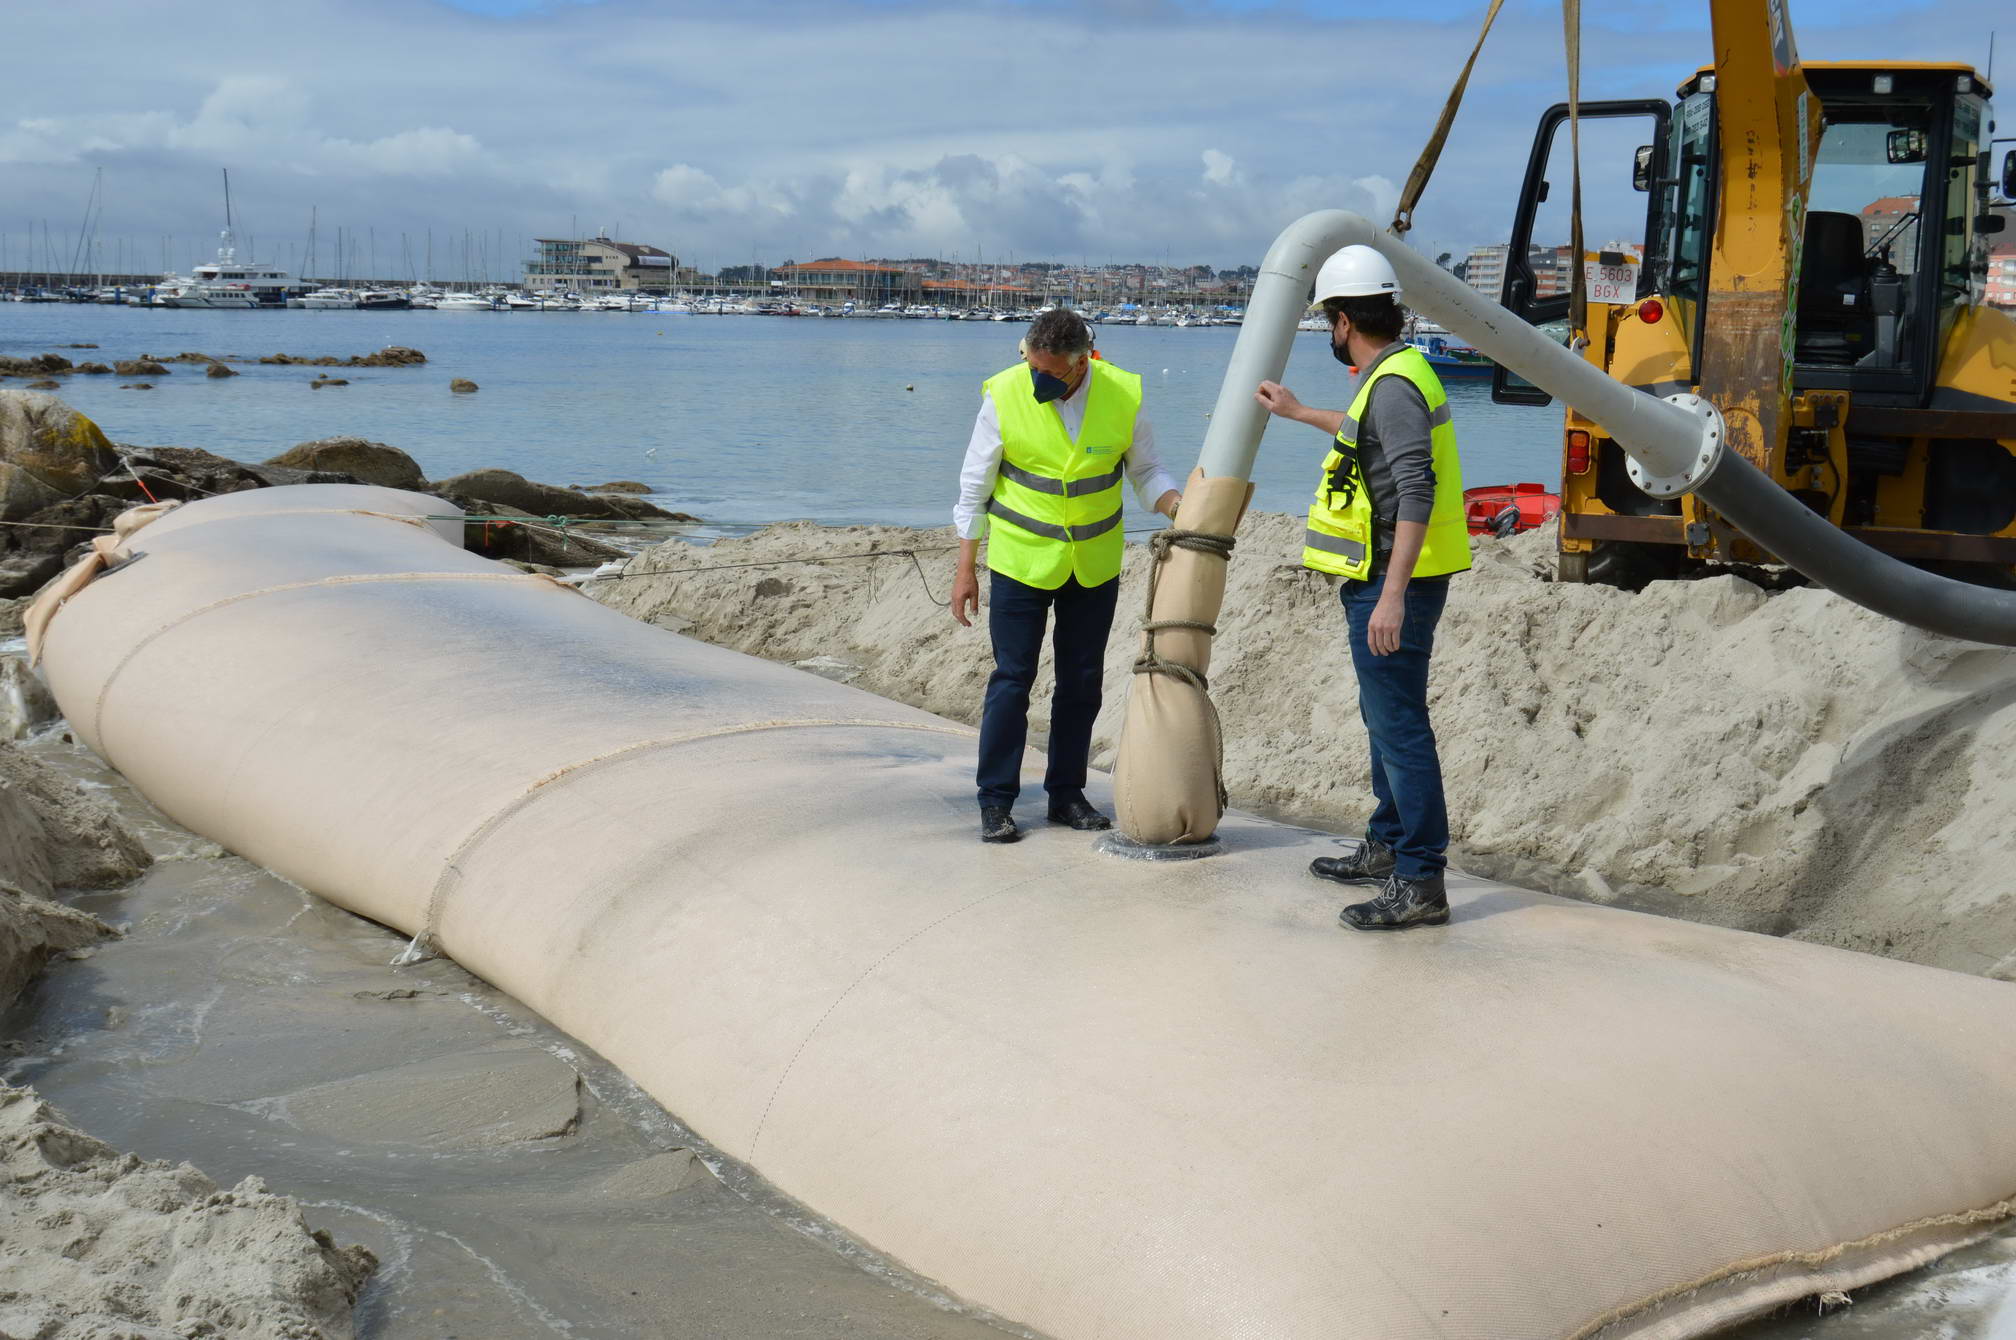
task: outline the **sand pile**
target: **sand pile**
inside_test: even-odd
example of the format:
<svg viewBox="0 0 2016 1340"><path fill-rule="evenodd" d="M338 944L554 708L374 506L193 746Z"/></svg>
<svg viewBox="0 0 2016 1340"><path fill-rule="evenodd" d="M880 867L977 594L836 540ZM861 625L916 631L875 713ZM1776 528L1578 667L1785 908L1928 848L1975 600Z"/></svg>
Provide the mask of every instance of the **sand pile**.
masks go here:
<svg viewBox="0 0 2016 1340"><path fill-rule="evenodd" d="M1479 540L1476 570L1455 580L1438 643L1431 707L1442 746L1460 864L1473 872L1602 901L1626 899L1680 915L2016 980L2016 830L2005 818L2016 799L2016 653L1920 634L1810 587L1771 594L1737 576L1655 584L1641 595L1548 581L1554 537L1545 530L1507 541ZM631 561L627 579L589 584L597 598L638 617L749 653L790 662L957 719L974 722L991 662L985 628L961 629L938 603L951 584L951 532L791 523L706 549L670 541ZM1300 519L1257 513L1243 525L1214 657L1213 688L1227 734L1227 780L1234 802L1354 829L1372 802L1355 686L1332 581L1299 567ZM1146 550L1130 545L1094 760L1110 768L1143 595ZM886 556L824 564L681 571L787 557L880 552ZM901 550L920 547L930 595ZM1032 725L1047 720L1047 691L1039 687Z"/></svg>
<svg viewBox="0 0 2016 1340"><path fill-rule="evenodd" d="M362 1247L337 1248L326 1234L309 1232L293 1199L270 1194L255 1177L226 1192L195 1168L124 1155L69 1126L30 1091L0 1086L0 1326L0 1335L184 1340L195 1336L277 1340L344 1340L353 1335L351 1308L376 1259Z"/></svg>
<svg viewBox="0 0 2016 1340"><path fill-rule="evenodd" d="M96 918L53 900L57 887L110 888L133 880L150 862L145 850L109 809L10 744L0 742L0 1007L7 1005L52 956L81 949L113 932Z"/></svg>

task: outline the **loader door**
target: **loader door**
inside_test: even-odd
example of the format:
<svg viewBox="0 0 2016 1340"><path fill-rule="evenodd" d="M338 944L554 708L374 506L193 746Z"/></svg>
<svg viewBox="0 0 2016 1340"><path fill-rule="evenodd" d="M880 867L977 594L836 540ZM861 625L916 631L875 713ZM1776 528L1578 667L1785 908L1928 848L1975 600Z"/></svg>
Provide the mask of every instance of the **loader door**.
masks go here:
<svg viewBox="0 0 2016 1340"><path fill-rule="evenodd" d="M1671 106L1662 99L1581 103L1585 250L1599 255L1588 271L1613 293L1621 276L1636 267L1635 283L1625 280L1626 301L1654 293L1660 264L1656 252L1664 206L1675 183L1669 170ZM1496 291L1505 308L1568 341L1569 266L1585 260L1568 255L1571 184L1571 161L1567 103L1553 105L1541 118L1530 155ZM1494 374L1492 398L1500 403L1546 405L1552 397L1500 365ZM1492 292L1490 248L1472 254L1469 282ZM1641 207L1634 192L1645 193Z"/></svg>

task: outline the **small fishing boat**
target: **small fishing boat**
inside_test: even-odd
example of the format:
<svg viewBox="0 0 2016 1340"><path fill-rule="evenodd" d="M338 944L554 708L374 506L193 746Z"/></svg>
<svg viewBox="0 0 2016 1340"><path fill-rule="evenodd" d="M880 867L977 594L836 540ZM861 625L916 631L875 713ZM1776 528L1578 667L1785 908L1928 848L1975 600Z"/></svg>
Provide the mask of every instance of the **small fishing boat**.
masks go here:
<svg viewBox="0 0 2016 1340"><path fill-rule="evenodd" d="M1409 341L1421 352L1439 377L1445 380L1453 378L1490 377L1497 365L1480 351L1442 335L1418 335Z"/></svg>
<svg viewBox="0 0 2016 1340"><path fill-rule="evenodd" d="M1465 509L1469 532L1474 535L1493 534L1503 537L1537 528L1559 513L1561 498L1538 483L1524 483L1472 487L1464 490Z"/></svg>

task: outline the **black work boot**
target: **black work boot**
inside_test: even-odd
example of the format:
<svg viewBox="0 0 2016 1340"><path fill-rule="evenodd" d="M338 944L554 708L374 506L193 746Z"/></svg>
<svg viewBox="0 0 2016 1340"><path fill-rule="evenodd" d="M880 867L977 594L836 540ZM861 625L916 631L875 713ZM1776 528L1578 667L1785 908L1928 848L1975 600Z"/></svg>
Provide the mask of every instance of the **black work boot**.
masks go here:
<svg viewBox="0 0 2016 1340"><path fill-rule="evenodd" d="M1050 822L1064 824L1078 831L1099 831L1111 829L1111 821L1090 804L1080 792L1052 794L1049 799L1047 816Z"/></svg>
<svg viewBox="0 0 2016 1340"><path fill-rule="evenodd" d="M1012 843L1020 840L1022 834L1007 806L981 806L981 841L988 843Z"/></svg>
<svg viewBox="0 0 2016 1340"><path fill-rule="evenodd" d="M1410 880L1396 874L1388 878L1380 894L1372 900L1343 907L1339 919L1343 925L1360 930L1402 930L1415 926L1438 926L1448 924L1449 910L1442 874Z"/></svg>
<svg viewBox="0 0 2016 1340"><path fill-rule="evenodd" d="M1395 858L1391 849L1368 835L1351 855L1343 857L1323 857L1313 860L1309 868L1311 873L1317 877L1345 884L1384 883L1395 869Z"/></svg>

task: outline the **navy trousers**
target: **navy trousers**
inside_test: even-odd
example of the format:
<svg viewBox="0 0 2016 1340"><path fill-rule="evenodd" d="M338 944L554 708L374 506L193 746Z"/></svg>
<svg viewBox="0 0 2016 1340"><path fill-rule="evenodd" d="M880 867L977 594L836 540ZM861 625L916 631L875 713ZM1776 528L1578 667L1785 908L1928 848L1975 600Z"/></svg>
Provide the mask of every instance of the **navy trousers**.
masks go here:
<svg viewBox="0 0 2016 1340"><path fill-rule="evenodd" d="M1101 704L1103 658L1115 612L1119 583L1117 578L1088 589L1071 577L1055 591L1035 587L991 571L989 626L996 667L989 679L983 707L976 778L979 805L1011 807L1019 793L1021 765L1027 737L1027 712L1046 626L1054 614L1053 657L1056 678L1045 787L1052 796L1080 791L1086 783L1092 729Z"/></svg>
<svg viewBox="0 0 2016 1340"><path fill-rule="evenodd" d="M1371 654L1366 630L1384 585L1383 572L1366 581L1345 580L1340 586L1340 598L1347 620L1351 653L1358 680L1361 714L1369 739L1372 786L1377 804L1367 824L1367 834L1394 851L1396 873L1407 880L1439 875L1445 869L1449 830L1442 776L1427 704L1429 661L1448 590L1447 579L1415 579L1407 586L1399 650L1382 657Z"/></svg>

